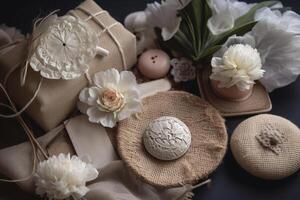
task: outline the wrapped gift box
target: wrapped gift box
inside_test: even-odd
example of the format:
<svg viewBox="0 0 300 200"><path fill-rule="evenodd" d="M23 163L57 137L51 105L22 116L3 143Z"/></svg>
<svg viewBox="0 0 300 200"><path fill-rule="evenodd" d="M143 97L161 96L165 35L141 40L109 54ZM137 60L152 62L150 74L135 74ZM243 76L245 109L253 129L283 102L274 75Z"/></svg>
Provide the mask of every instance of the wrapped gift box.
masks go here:
<svg viewBox="0 0 300 200"><path fill-rule="evenodd" d="M104 10L92 0L86 0L76 8L70 11L70 13L79 17L84 20L90 18L87 23L98 33L103 32L100 37L101 46L110 52L108 56L96 56L90 64L89 75L99 71L114 67L120 70L124 70L128 69L136 63L136 39L134 35L127 30L119 23L106 12L101 12ZM33 103L26 109L26 113L38 124L45 130L50 130L56 126L70 115L75 109L79 91L89 83L85 76L81 76L80 78L72 80L54 80L44 79L40 89ZM41 78L40 74L33 71L29 66L25 85L21 87L20 80L21 66L10 75L6 85L9 94L13 101L21 108L32 98L35 92ZM4 54L0 54L0 77L3 82L5 76L26 54L28 47L25 41L16 45Z"/></svg>

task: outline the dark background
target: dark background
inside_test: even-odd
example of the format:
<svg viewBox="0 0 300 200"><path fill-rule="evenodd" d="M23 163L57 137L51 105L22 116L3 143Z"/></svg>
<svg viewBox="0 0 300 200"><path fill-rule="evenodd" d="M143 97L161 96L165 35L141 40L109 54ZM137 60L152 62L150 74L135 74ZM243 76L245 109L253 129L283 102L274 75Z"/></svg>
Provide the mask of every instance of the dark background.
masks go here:
<svg viewBox="0 0 300 200"><path fill-rule="evenodd" d="M244 170L239 167L233 158L229 149L222 164L212 176L213 181L211 187L204 187L196 190L194 200L231 200L235 199L252 200L265 200L269 199L276 200L295 200L300 199L300 175L297 173L290 177L280 181L264 181L247 174ZM61 9L62 14L78 5L82 0L1 0L0 9L0 24L4 23L9 26L15 26L23 31L23 33L30 32L32 25L32 21L39 16L43 16L56 9ZM285 117L300 126L300 116L298 103L300 103L300 79L287 87L276 90L270 94L273 105L271 113ZM107 10L117 19L122 22L126 15L134 11L143 10L148 2L152 2L152 0L96 0L103 8ZM22 193L20 198L21 191L12 184L4 184L0 183L0 200L31 199ZM18 127L15 126L15 121L9 120L0 120L0 137L4 134L12 137L19 137L20 142L26 139L19 134L23 134ZM227 118L226 121L229 137L238 123L248 117ZM283 4L292 8L299 13L300 10L300 1L296 0L283 0ZM196 83L192 82L184 86L188 89L186 90L198 94ZM0 143L6 143L1 138ZM248 2L256 2L253 0L248 0Z"/></svg>

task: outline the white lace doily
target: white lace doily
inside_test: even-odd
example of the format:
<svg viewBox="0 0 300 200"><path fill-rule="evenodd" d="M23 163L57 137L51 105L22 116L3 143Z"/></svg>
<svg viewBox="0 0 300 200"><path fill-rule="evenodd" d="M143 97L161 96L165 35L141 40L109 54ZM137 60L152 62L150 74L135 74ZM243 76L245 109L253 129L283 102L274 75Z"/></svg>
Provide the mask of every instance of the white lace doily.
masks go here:
<svg viewBox="0 0 300 200"><path fill-rule="evenodd" d="M32 68L36 71L40 71L41 76L50 79L66 79L66 80L78 78L88 70L90 61L95 57L99 48L99 40L96 33L91 29L85 21L80 20L80 19L70 15L66 15L61 17L52 16L37 28L37 32L41 32L40 33L33 45L33 52L29 61Z"/></svg>

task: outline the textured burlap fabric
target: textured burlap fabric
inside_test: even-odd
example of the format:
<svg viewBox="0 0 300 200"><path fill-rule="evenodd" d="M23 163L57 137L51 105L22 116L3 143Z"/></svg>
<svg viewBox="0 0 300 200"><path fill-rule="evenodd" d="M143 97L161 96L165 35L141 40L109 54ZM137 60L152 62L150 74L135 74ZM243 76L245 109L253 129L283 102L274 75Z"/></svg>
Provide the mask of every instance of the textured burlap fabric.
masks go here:
<svg viewBox="0 0 300 200"><path fill-rule="evenodd" d="M300 167L300 131L296 125L286 119L278 116L268 114L264 114L249 118L240 124L235 130L231 139L231 148L233 155L238 163L247 171L251 174L260 178L274 180L286 177L296 172Z"/></svg>
<svg viewBox="0 0 300 200"><path fill-rule="evenodd" d="M164 187L178 186L182 184L192 184L198 181L206 178L215 170L222 160L226 151L227 141L227 134L223 118L219 114L217 110L200 98L186 92L170 91L156 94L143 100L143 112L119 123L117 138L118 149L120 155L128 167L136 174L145 181L153 185ZM151 156L145 149L142 142L142 136L145 130L148 126L150 122L162 116L172 116L177 118L184 122L190 129L192 136L192 142L190 147L186 154L177 160L171 161L161 161Z"/></svg>
<svg viewBox="0 0 300 200"><path fill-rule="evenodd" d="M218 97L214 93L211 87L209 76L211 72L210 67L205 67L205 69L198 72L197 75L198 86L200 90L201 96L217 109L218 109L222 116L236 116L262 113L270 111L272 108L272 104L267 91L265 89L260 83L255 84L253 88L253 92L249 98L245 100L241 101L232 101L228 100Z"/></svg>

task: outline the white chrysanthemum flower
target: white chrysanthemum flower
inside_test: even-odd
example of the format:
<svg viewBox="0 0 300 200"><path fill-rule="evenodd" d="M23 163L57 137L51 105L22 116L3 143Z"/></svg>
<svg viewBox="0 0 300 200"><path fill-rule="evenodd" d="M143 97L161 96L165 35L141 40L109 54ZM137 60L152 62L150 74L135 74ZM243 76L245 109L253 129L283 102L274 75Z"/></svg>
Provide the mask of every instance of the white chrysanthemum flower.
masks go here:
<svg viewBox="0 0 300 200"><path fill-rule="evenodd" d="M49 159L39 163L35 176L36 193L41 196L46 196L50 200L55 200L66 199L72 197L75 199L79 199L83 197L89 190L86 186L86 182L96 179L98 175L98 171L90 164L86 163L81 160L76 156L65 155L64 153L59 155L50 157Z"/></svg>
<svg viewBox="0 0 300 200"><path fill-rule="evenodd" d="M162 36L165 41L171 39L175 34L178 30L180 25L181 19L182 18L178 16L178 10L181 10L191 2L191 0L168 0L164 1L160 2L162 3L155 2L147 5L147 7L145 11L147 18L147 19L149 26L153 27L157 27L161 28L162 32Z"/></svg>
<svg viewBox="0 0 300 200"><path fill-rule="evenodd" d="M80 102L78 103L78 107L80 111L88 115L90 122L102 124L105 127L109 127L111 128L115 126L117 121L123 120L135 113L140 112L141 108L141 98L135 76L129 71L123 71L119 73L115 68L109 69L103 72L95 73L92 86L85 88L81 91L79 96Z"/></svg>
<svg viewBox="0 0 300 200"><path fill-rule="evenodd" d="M172 59L170 63L173 68L172 67L171 74L173 75L175 83L176 82L182 82L191 80L195 79L196 73L195 65L194 67L192 61L184 57L179 59L176 58Z"/></svg>
<svg viewBox="0 0 300 200"><path fill-rule="evenodd" d="M235 0L212 0L210 6L212 10L212 17L208 20L207 25L212 34L217 35L221 34L227 31L232 29L234 27L235 21L237 18L247 13L255 4L249 4Z"/></svg>
<svg viewBox="0 0 300 200"><path fill-rule="evenodd" d="M251 85L255 84L254 81L259 79L263 77L264 72L265 71L261 69L262 67L260 56L257 50L253 48L249 45L240 44L236 44L229 47L222 57L213 57L211 62L212 68L212 73L210 78L219 82L219 87L224 87L228 88L235 85L242 91L250 89Z"/></svg>
<svg viewBox="0 0 300 200"><path fill-rule="evenodd" d="M33 45L34 50L29 61L33 70L40 72L41 76L51 79L64 79L66 80L78 78L83 74L88 71L90 61L94 58L97 53L104 55L102 48L97 46L100 43L96 33L92 30L90 28L87 23L74 16L68 15L60 17L53 15L39 26L34 34L37 38Z"/></svg>

